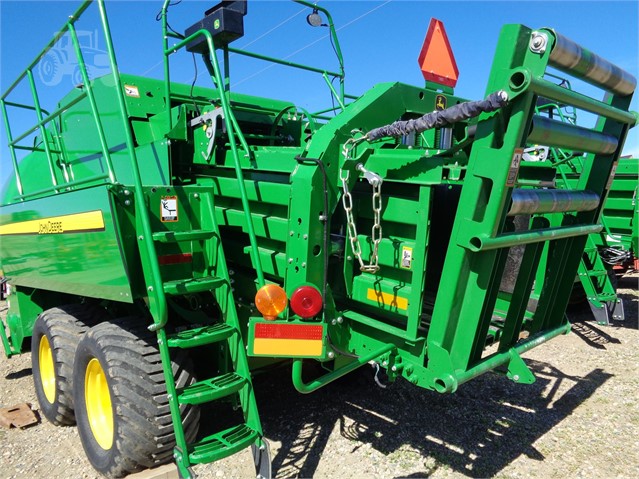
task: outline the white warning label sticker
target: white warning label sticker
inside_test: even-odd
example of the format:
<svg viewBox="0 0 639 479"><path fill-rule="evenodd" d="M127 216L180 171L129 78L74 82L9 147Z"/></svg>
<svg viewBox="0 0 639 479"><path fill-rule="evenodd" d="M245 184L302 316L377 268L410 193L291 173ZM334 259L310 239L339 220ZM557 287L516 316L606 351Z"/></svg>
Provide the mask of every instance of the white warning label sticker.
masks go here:
<svg viewBox="0 0 639 479"><path fill-rule="evenodd" d="M513 156L508 174L506 181L506 187L513 187L516 182L521 161L523 154L523 148L518 148L514 150Z"/></svg>
<svg viewBox="0 0 639 479"><path fill-rule="evenodd" d="M409 247L403 245L402 250L402 254L400 267L405 269L409 269L411 268L412 260L413 249Z"/></svg>
<svg viewBox="0 0 639 479"><path fill-rule="evenodd" d="M128 85L125 84L124 87L125 93L127 96L139 98L140 96L138 86Z"/></svg>
<svg viewBox="0 0 639 479"><path fill-rule="evenodd" d="M174 222L178 221L178 211L177 196L166 196L161 198L161 222Z"/></svg>

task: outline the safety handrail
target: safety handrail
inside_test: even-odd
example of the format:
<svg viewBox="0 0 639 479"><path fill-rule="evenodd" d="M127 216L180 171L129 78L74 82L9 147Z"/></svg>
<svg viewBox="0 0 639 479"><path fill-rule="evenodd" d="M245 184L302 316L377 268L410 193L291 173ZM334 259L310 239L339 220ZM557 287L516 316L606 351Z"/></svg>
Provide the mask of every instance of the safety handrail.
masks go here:
<svg viewBox="0 0 639 479"><path fill-rule="evenodd" d="M219 98L224 116L224 121L227 127L227 134L233 157L236 176L251 248L251 259L256 272L258 287L262 287L265 283L264 275L259 254L257 239L253 224L248 196L246 189L242 167L235 138L236 133L248 156L250 151L233 112L230 106L230 100L226 92L221 89L224 84L221 74L213 38L210 32L204 29L198 30L171 47L167 44L169 38L181 38L168 28L167 15L170 0L165 0L162 11L162 16L164 44L165 88L169 127L171 127L170 102L170 84L169 61L170 55L177 52L198 37L204 37L207 43L209 53L208 57L204 55L205 60L214 84L219 92Z"/></svg>
<svg viewBox="0 0 639 479"><path fill-rule="evenodd" d="M117 183L108 145L100 117L74 24L94 0L86 0L69 19L51 41L29 65L0 98L0 106L7 131L9 143L20 200L43 194L64 190L103 180L113 184ZM23 190L17 160L15 155L16 143L40 128L47 142L47 134L46 125L52 122L70 108L85 98L89 101L91 114L95 123L100 143L100 148L105 160L107 173L71 181L67 178L66 183L57 185L47 188L25 194ZM119 114L125 137L126 148L133 176L134 196L138 236L149 303L155 327L163 327L167 320L167 307L146 204L142 192L142 184L133 135L129 121L125 100L111 36L104 0L97 0L101 24L118 105ZM84 90L66 104L58 107L52 114L40 109L32 71L35 66L67 31L69 33L83 81ZM14 140L12 136L6 106L22 108L26 106L5 101L7 97L26 76L29 80L35 105L26 109L35 109L38 114L38 124L25 133L20 135ZM48 150L50 163L51 150Z"/></svg>
<svg viewBox="0 0 639 479"><path fill-rule="evenodd" d="M345 72L344 61L339 40L332 17L328 9L314 3L303 0L293 0L294 2L311 8L315 11L320 11L326 15L328 22L328 27L330 31L331 40L337 57L340 68L340 75L336 75L336 77L340 78L340 93L338 98L342 106L345 102Z"/></svg>
<svg viewBox="0 0 639 479"><path fill-rule="evenodd" d="M48 114L48 116L40 121L16 138L12 139L9 143L9 145L14 146L21 141L37 130L37 129L42 127L46 124L54 120L67 110L85 98L86 98L86 92L82 92L75 98L65 105L56 109L53 113ZM36 108L29 108L32 109Z"/></svg>
<svg viewBox="0 0 639 479"><path fill-rule="evenodd" d="M55 162L52 155L55 151L50 148L48 139L47 126L52 123L55 131L54 141L59 142L57 126L54 120L83 99L88 99L99 140L107 171L107 178L112 183L116 182L116 177L110 153L98 111L91 83L88 74L74 24L94 0L86 0L67 21L53 38L0 97L0 105L7 134L8 143L18 191L17 199L22 200L35 196L35 192L25 193L15 150L31 149L17 144L39 129L43 138L43 145L49 168L53 188L39 190L38 194L52 191L56 193L78 186L91 183L96 177L70 182L65 162L61 162L64 182L58 182L55 171ZM33 69L39 62L56 44L67 32L70 36L79 69L85 90L66 104L59 106L52 114L41 108L39 97L33 75ZM11 131L7 106L22 109L35 110L38 120L36 124L14 138ZM11 93L25 78L28 80L34 106L5 100ZM103 29L107 43L111 43L110 33L106 24L106 18L102 16ZM115 65L111 62L110 67L114 69ZM34 148L30 151L38 151Z"/></svg>
<svg viewBox="0 0 639 479"><path fill-rule="evenodd" d="M334 72L326 69L309 66L287 60L280 59L266 55L231 47L227 47L229 52L240 55L275 63L281 65L316 73L322 74L326 74L330 76L342 78L343 77L343 73Z"/></svg>
<svg viewBox="0 0 639 479"><path fill-rule="evenodd" d="M69 17L69 19L54 37L25 69L21 74L7 89L0 99L4 100L23 79L27 74L27 72L33 69L38 63L55 45L66 33L66 26L70 23L77 21L82 14L89 6L93 0L85 0L85 2L80 6L76 12Z"/></svg>

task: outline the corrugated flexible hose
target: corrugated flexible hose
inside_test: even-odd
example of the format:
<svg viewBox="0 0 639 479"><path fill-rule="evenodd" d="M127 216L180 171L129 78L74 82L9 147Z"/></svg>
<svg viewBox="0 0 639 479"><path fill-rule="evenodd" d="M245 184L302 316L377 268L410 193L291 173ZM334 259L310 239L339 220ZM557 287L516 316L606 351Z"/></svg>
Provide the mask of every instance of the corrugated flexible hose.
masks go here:
<svg viewBox="0 0 639 479"><path fill-rule="evenodd" d="M440 111L436 111L426 114L419 118L405 121L397 121L392 124L373 129L366 134L364 138L370 142L377 140L384 137L397 137L409 134L415 132L419 133L432 128L448 126L457 122L478 116L481 112L492 112L504 106L508 103L508 96L505 91L501 90L491 94L484 100L464 102Z"/></svg>

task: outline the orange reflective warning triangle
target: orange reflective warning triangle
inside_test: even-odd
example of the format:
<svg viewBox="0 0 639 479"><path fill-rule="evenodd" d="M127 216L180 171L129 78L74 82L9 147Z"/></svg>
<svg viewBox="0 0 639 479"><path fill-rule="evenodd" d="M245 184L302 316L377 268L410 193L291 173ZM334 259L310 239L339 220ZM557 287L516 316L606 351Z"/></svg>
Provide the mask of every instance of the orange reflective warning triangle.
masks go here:
<svg viewBox="0 0 639 479"><path fill-rule="evenodd" d="M428 30L421 50L418 59L419 65L425 80L433 82L450 87L454 87L457 82L459 72L457 66L443 23L435 18L431 18Z"/></svg>

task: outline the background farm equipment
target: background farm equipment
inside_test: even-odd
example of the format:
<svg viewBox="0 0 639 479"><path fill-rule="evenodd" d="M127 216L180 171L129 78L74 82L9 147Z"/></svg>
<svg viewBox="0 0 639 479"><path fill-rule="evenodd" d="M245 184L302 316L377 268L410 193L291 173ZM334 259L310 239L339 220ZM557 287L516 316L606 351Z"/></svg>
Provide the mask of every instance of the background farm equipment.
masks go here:
<svg viewBox="0 0 639 479"><path fill-rule="evenodd" d="M572 302L588 301L598 324L609 324L610 319L625 320L623 304L616 294L617 275L636 270L637 230L639 221L636 198L639 187L639 163L637 159L627 157L618 159L610 179L609 190L600 219L603 227L602 231L589 236L579 268L578 279L572 294ZM583 169L584 152L577 150L535 145L528 148L526 154L529 161L539 161L550 160L556 166L558 175L552 185L561 188L574 188ZM537 113L547 118L573 125L577 125L577 113L574 107L551 102L541 96L537 101ZM555 80L559 80L558 87L572 89L569 80L551 75Z"/></svg>

